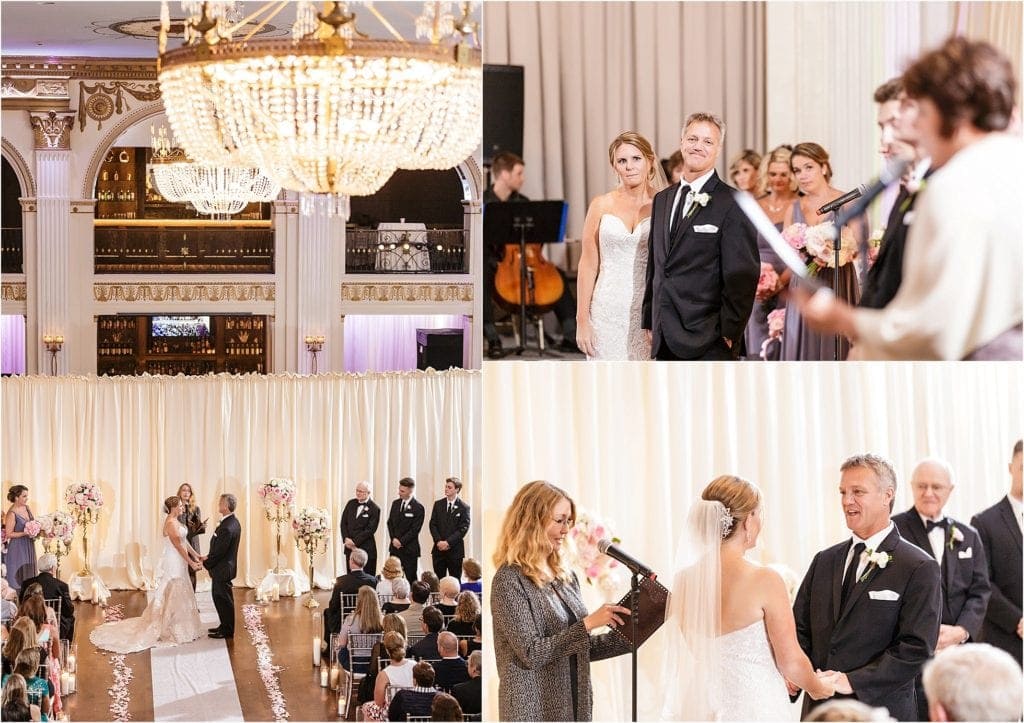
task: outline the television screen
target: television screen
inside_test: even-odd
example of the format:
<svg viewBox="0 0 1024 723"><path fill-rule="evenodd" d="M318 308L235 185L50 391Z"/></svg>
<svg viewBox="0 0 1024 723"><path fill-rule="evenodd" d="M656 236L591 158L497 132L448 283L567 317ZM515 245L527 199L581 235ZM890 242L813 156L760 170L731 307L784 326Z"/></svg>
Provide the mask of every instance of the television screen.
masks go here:
<svg viewBox="0 0 1024 723"><path fill-rule="evenodd" d="M152 321L152 337L184 337L201 338L210 336L210 316L153 316Z"/></svg>

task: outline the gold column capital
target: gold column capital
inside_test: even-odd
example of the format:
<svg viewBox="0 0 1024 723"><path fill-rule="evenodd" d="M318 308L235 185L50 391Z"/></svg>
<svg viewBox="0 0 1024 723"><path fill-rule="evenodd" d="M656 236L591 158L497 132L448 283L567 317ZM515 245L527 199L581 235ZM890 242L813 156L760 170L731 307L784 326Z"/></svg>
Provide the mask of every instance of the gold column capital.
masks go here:
<svg viewBox="0 0 1024 723"><path fill-rule="evenodd" d="M57 111L52 110L43 112L29 112L30 121L33 132L35 150L70 150L70 133L73 127L76 114L76 111Z"/></svg>

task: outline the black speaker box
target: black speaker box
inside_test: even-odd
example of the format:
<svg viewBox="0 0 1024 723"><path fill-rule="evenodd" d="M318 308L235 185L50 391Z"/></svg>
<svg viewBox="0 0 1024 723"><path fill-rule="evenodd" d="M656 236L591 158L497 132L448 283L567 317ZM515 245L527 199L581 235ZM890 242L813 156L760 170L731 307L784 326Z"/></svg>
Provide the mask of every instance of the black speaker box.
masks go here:
<svg viewBox="0 0 1024 723"><path fill-rule="evenodd" d="M495 155L501 151L509 151L523 157L524 83L522 66L490 65L485 64L483 82L483 164L488 167Z"/></svg>
<svg viewBox="0 0 1024 723"><path fill-rule="evenodd" d="M417 369L425 370L429 367L439 370L445 370L451 367L462 368L464 333L462 329L417 329Z"/></svg>

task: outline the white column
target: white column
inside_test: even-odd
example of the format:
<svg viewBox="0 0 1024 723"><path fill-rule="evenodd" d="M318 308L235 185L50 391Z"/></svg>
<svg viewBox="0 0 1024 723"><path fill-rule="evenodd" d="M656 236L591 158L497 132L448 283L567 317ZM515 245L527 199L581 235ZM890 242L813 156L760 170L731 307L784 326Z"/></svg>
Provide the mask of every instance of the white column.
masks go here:
<svg viewBox="0 0 1024 723"><path fill-rule="evenodd" d="M298 285L300 281L298 270L298 202L289 191L287 199L275 201L273 205L275 257L276 310L274 324L273 358L271 372L297 372L300 356L294 342L298 328L297 307Z"/></svg>
<svg viewBox="0 0 1024 723"><path fill-rule="evenodd" d="M43 356L41 340L43 333L39 324L37 274L38 264L37 251L38 247L37 222L37 200L33 198L21 198L23 235L23 270L26 286L26 372L31 373L39 371L43 362Z"/></svg>
<svg viewBox="0 0 1024 723"><path fill-rule="evenodd" d="M478 200L463 201L464 215L464 227L467 233L467 247L469 269L473 283L473 310L465 343L467 347L464 354L464 367L476 369L481 369L483 336L482 330L483 308L483 277L482 202Z"/></svg>
<svg viewBox="0 0 1024 723"><path fill-rule="evenodd" d="M318 372L339 371L342 365L342 355L334 351L342 348L340 317L340 283L339 262L343 263L344 218L328 213L326 206L319 197L316 202L298 216L297 255L295 269L297 276L290 276L287 283L295 286L295 331L293 340L288 341L298 353L296 372L311 373L311 355L307 352L304 339L308 335L323 335L326 339L318 358Z"/></svg>
<svg viewBox="0 0 1024 723"><path fill-rule="evenodd" d="M54 150L40 150L35 151L37 188L37 237L35 289L37 297L37 336L33 343L41 350L37 372L48 375L50 369L50 355L43 350L42 335L64 335L64 349L57 356L57 374L68 373L68 351L85 340L76 337L69 314L69 286L70 222L69 185L71 153L70 149Z"/></svg>

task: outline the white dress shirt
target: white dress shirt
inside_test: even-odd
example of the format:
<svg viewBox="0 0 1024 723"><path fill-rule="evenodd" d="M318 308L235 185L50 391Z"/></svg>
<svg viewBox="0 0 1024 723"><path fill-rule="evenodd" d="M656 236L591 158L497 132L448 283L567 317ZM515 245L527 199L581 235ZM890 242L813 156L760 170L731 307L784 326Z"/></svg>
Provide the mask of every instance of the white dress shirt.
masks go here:
<svg viewBox="0 0 1024 723"><path fill-rule="evenodd" d="M1022 533L1024 533L1024 506L1022 506L1022 500L1015 498L1012 494L1008 494L1007 496L1019 526L1021 527Z"/></svg>
<svg viewBox="0 0 1024 723"><path fill-rule="evenodd" d="M691 207L693 202L693 197L700 192L716 169L712 168L704 174L696 179L692 182L688 182L684 179L680 179L680 185L676 192L669 217L670 223L675 216L676 209L681 200L685 203L681 218L685 218ZM689 191L685 199L681 199L681 191L684 186L689 186Z"/></svg>
<svg viewBox="0 0 1024 723"><path fill-rule="evenodd" d="M946 528L942 527L934 527L927 535L935 558L941 567L943 560L944 553L943 548L945 544ZM918 513L922 523L927 527L928 521L938 522L944 519L945 515L941 513L935 518L928 518Z"/></svg>
<svg viewBox="0 0 1024 723"><path fill-rule="evenodd" d="M894 524L890 521L889 525L885 528L866 539L861 539L855 533L851 536L852 542L844 568L844 577L853 557L854 548L856 544L861 542L865 543L865 553L869 551L877 551L878 547L881 543L894 529ZM868 563L865 555L857 562L856 579L859 580L867 567Z"/></svg>

